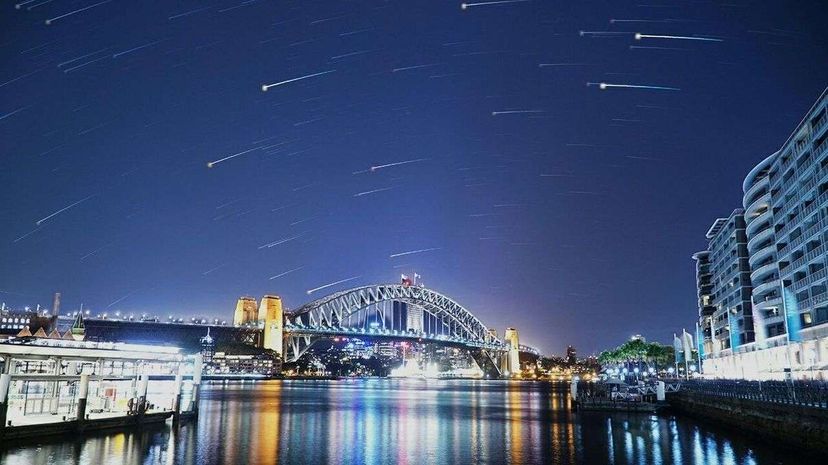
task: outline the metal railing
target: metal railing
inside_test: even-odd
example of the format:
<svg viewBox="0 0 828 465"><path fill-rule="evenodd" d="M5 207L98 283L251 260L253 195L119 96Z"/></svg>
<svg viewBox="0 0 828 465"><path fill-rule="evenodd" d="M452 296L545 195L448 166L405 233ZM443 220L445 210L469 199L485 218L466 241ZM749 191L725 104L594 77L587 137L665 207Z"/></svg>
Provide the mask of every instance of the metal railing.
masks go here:
<svg viewBox="0 0 828 465"><path fill-rule="evenodd" d="M733 380L689 380L682 382L681 390L712 397L743 399L769 403L797 405L823 409L828 409L828 383L819 381L755 381Z"/></svg>

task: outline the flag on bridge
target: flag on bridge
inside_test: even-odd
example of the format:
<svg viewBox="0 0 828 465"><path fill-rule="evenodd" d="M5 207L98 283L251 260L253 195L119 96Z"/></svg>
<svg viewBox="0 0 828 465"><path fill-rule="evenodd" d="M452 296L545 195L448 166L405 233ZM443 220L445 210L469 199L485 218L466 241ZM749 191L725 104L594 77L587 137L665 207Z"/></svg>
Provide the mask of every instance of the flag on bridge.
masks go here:
<svg viewBox="0 0 828 465"><path fill-rule="evenodd" d="M401 274L401 283L404 287L408 287L412 285L412 283L413 283L411 278L404 274Z"/></svg>

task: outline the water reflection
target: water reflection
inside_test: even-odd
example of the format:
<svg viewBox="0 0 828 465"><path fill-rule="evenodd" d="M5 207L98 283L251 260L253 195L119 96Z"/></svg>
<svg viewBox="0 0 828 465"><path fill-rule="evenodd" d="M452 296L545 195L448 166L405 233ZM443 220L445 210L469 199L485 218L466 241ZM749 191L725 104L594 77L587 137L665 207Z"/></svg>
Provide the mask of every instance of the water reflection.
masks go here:
<svg viewBox="0 0 828 465"><path fill-rule="evenodd" d="M148 430L87 437L81 440L21 446L0 453L0 463L17 465L64 464L373 464L377 463L418 464L460 463L563 464L739 464L798 463L782 451L683 419L658 416L572 412L567 387L541 383L400 380L346 380L340 381L222 382L206 385L197 422L176 427L168 425Z"/></svg>

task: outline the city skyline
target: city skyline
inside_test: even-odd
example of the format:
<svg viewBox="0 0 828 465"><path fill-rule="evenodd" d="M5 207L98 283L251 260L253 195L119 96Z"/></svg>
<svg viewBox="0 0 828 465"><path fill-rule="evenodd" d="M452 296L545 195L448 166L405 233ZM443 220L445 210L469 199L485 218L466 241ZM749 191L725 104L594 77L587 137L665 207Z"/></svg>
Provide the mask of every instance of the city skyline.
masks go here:
<svg viewBox="0 0 828 465"><path fill-rule="evenodd" d="M267 3L149 4L140 10L107 2L80 12L95 2L3 8L0 87L0 220L0 300L16 306L51 303L53 292L60 291L64 311L83 305L96 311L215 316L230 321L238 296L276 294L292 309L330 292L420 273L426 286L454 297L502 335L506 327L518 328L522 340L548 353L562 353L569 343L588 355L640 333L666 343L678 326L694 327L697 300L692 255L706 246L702 232L741 203L744 175L781 146L828 83L826 13L817 1L786 9L783 3L744 6L707 4L664 8L586 3L561 9L545 1L461 8L460 2L362 4L348 9L336 3L273 5Z"/></svg>

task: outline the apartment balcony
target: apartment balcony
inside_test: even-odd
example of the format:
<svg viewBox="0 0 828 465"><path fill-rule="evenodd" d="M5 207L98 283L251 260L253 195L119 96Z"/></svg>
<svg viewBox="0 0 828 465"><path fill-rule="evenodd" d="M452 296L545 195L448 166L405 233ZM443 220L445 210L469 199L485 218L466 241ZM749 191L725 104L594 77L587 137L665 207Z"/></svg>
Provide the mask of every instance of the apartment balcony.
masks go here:
<svg viewBox="0 0 828 465"><path fill-rule="evenodd" d="M767 175L761 179L757 181L749 188L744 192L743 197L743 207L744 205L744 201L751 199L755 196L757 192L761 191L763 188L767 188L769 192L770 183L769 179Z"/></svg>
<svg viewBox="0 0 828 465"><path fill-rule="evenodd" d="M777 307L782 304L782 300L781 296L776 296L770 297L759 300L754 299L753 302L754 307L758 310L764 309L772 307Z"/></svg>
<svg viewBox="0 0 828 465"><path fill-rule="evenodd" d="M813 155L815 160L819 160L827 151L828 153L828 139L824 140L819 146L815 148Z"/></svg>
<svg viewBox="0 0 828 465"><path fill-rule="evenodd" d="M754 297L759 296L767 292L778 288L780 284L779 279L773 279L766 282L757 284L753 288L752 293ZM753 303L758 303L755 299Z"/></svg>
<svg viewBox="0 0 828 465"><path fill-rule="evenodd" d="M770 208L763 213L749 220L748 221L745 231L748 237L753 238L759 229L765 227L764 225L767 223L769 228L772 224L772 217Z"/></svg>
<svg viewBox="0 0 828 465"><path fill-rule="evenodd" d="M747 249L749 254L753 254L755 250L759 250L761 244L766 241L770 239L770 244L774 244L774 234L773 225L769 223L764 228L760 229L753 234L748 241L747 245Z"/></svg>
<svg viewBox="0 0 828 465"><path fill-rule="evenodd" d="M781 207L780 216L787 215L800 206L803 201L802 199L812 190L827 179L828 179L828 170L816 168L816 171L812 179L798 188L795 196L788 201ZM818 204L825 200L821 200L825 194L824 192L823 194L813 202ZM800 215L807 215L811 210L807 211L800 211Z"/></svg>
<svg viewBox="0 0 828 465"><path fill-rule="evenodd" d="M823 219L804 230L800 236L795 239L790 241L787 245L780 250L778 257L782 257L792 252L805 241L810 240L814 235L818 234L828 226L828 219Z"/></svg>
<svg viewBox="0 0 828 465"><path fill-rule="evenodd" d="M792 262L785 270L785 274L787 275L799 270L802 266L806 265L815 259L822 256L825 252L825 245L820 245L813 250L807 253L798 259Z"/></svg>
<svg viewBox="0 0 828 465"><path fill-rule="evenodd" d="M753 270L757 263L761 263L769 257L772 257L771 260L776 261L776 257L775 253L776 249L776 243L772 241L766 245L753 252L750 252L749 261L750 266Z"/></svg>
<svg viewBox="0 0 828 465"><path fill-rule="evenodd" d="M784 174L786 170L792 163L796 156L797 155L792 153L788 158L788 159L780 162L779 167L779 171L780 175L784 175Z"/></svg>
<svg viewBox="0 0 828 465"><path fill-rule="evenodd" d="M704 317L707 316L712 316L715 312L716 308L713 306L708 306L710 305L706 306L702 306L700 309L700 316Z"/></svg>
<svg viewBox="0 0 828 465"><path fill-rule="evenodd" d="M813 284L821 280L825 279L828 274L828 270L824 268L794 282L793 287L796 292L799 292L809 287Z"/></svg>
<svg viewBox="0 0 828 465"><path fill-rule="evenodd" d="M798 301L798 305L800 310L814 307L828 301L828 292L822 292L822 293L815 295L812 297L799 302Z"/></svg>
<svg viewBox="0 0 828 465"><path fill-rule="evenodd" d="M828 116L824 115L823 114L822 118L818 121L812 126L812 140L816 140L820 136L821 136L826 128L828 128Z"/></svg>
<svg viewBox="0 0 828 465"><path fill-rule="evenodd" d="M757 268L751 273L750 278L752 283L762 282L763 278L764 278L778 271L777 263L775 261L771 261L771 262L767 264Z"/></svg>
<svg viewBox="0 0 828 465"><path fill-rule="evenodd" d="M756 213L760 209L763 207L769 207L769 205L771 198L770 192L769 191L764 194L760 196L749 205L745 209L744 215L748 224L753 223L752 215Z"/></svg>

